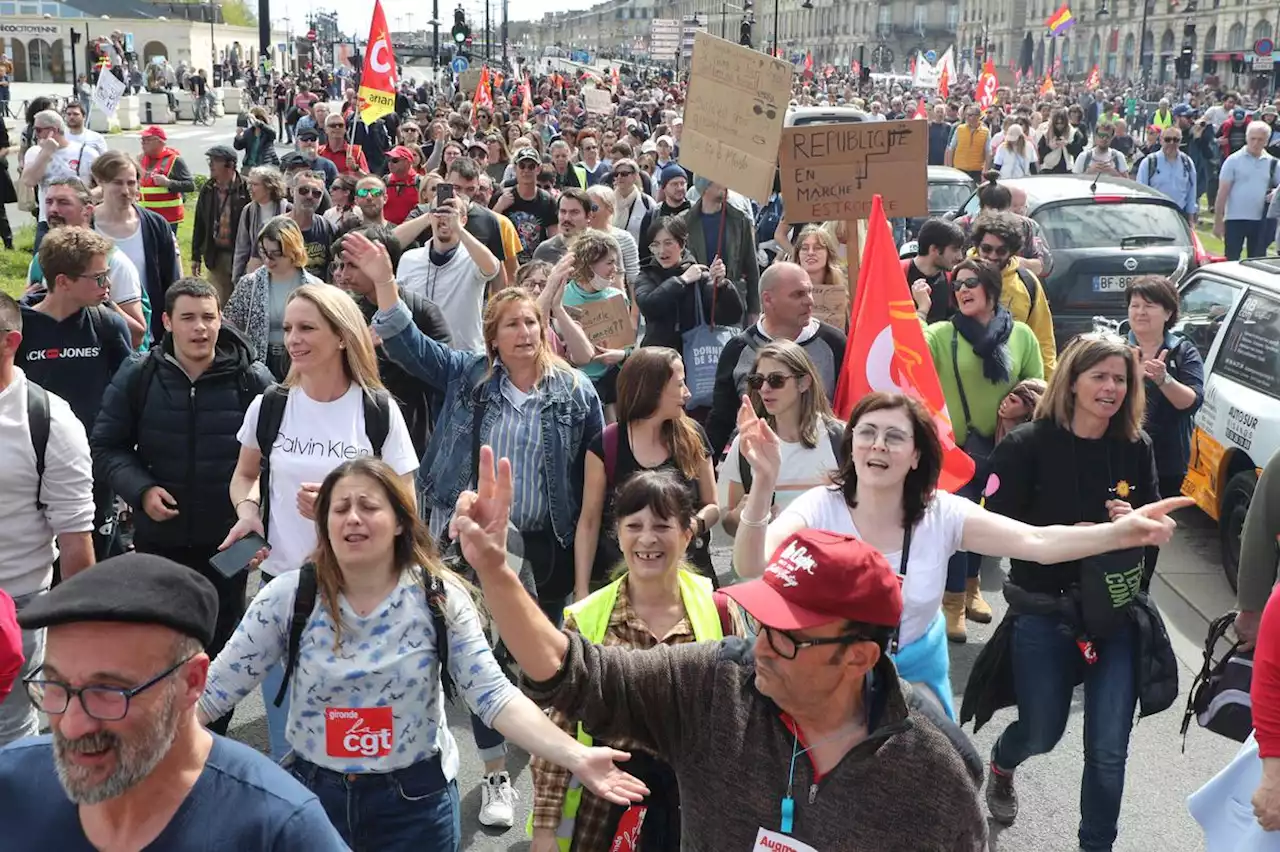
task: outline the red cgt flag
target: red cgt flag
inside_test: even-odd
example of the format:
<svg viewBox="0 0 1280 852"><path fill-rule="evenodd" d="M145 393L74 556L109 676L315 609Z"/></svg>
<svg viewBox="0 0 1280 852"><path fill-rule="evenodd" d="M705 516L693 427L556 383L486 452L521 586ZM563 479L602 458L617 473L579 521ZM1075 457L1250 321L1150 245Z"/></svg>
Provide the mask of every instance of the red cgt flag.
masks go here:
<svg viewBox="0 0 1280 852"><path fill-rule="evenodd" d="M1099 67L1096 63L1086 81L1086 87L1091 90L1095 90L1100 87L1101 83Z"/></svg>
<svg viewBox="0 0 1280 852"><path fill-rule="evenodd" d="M395 97L397 80L396 63L384 14L380 0L375 0L371 25L359 87L360 121L368 126L383 116L395 112Z"/></svg>
<svg viewBox="0 0 1280 852"><path fill-rule="evenodd" d="M945 453L938 488L953 492L971 480L976 469L971 458L957 445L938 376L927 345L884 211L880 195L874 198L850 322L851 332L837 384L834 408L837 416L846 420L857 401L872 391L900 392L918 398L932 415Z"/></svg>
<svg viewBox="0 0 1280 852"><path fill-rule="evenodd" d="M912 119L924 120L928 118L925 102L924 98L919 98L917 108L912 117Z"/></svg>
<svg viewBox="0 0 1280 852"><path fill-rule="evenodd" d="M942 69L939 81L938 88L939 95L943 98L949 97L949 85L950 81L949 66L946 66Z"/></svg>

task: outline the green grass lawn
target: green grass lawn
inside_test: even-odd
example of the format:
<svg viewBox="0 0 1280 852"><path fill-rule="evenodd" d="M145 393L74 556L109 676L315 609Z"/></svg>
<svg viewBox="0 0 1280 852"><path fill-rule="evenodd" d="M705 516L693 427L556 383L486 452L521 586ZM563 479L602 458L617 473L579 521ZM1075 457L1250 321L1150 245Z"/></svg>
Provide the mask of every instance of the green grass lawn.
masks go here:
<svg viewBox="0 0 1280 852"><path fill-rule="evenodd" d="M16 298L25 291L27 271L32 257L35 234L35 225L28 225L16 230L14 237L15 250L11 251L0 249L0 290ZM188 195L185 207L186 214L178 230L179 247L185 271L189 268L195 203L197 197L194 193Z"/></svg>

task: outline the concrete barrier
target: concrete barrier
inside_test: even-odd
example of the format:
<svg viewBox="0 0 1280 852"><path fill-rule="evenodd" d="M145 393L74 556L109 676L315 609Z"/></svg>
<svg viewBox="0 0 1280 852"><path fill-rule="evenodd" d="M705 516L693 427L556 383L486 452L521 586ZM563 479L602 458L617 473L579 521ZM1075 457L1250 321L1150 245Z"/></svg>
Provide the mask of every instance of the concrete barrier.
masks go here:
<svg viewBox="0 0 1280 852"><path fill-rule="evenodd" d="M139 96L141 100L139 107L139 122L143 125L173 124L177 118L170 108L170 103L167 94L162 92L158 93L146 92Z"/></svg>

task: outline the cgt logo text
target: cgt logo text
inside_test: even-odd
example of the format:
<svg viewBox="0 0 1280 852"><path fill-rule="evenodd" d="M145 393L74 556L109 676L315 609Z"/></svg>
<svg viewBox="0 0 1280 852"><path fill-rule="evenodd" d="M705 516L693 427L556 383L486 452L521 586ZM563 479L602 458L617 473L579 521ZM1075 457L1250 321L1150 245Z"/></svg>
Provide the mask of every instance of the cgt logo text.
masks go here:
<svg viewBox="0 0 1280 852"><path fill-rule="evenodd" d="M326 743L328 754L332 757L354 758L359 757L382 757L391 754L393 742L393 716L391 707L376 707L372 708L325 708Z"/></svg>
<svg viewBox="0 0 1280 852"><path fill-rule="evenodd" d="M69 347L60 349L55 348L30 351L27 356L27 361L38 361L85 358L97 358L101 352L101 347Z"/></svg>

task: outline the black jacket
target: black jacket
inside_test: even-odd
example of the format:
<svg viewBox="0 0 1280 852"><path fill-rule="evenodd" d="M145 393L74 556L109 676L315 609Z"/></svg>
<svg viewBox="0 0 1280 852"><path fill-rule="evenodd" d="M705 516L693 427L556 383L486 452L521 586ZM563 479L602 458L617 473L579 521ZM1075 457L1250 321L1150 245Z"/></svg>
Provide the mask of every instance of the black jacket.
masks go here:
<svg viewBox="0 0 1280 852"><path fill-rule="evenodd" d="M202 188L197 199L192 237L191 261L207 264L213 259L218 251L215 246L216 217L218 213L218 192L216 183L210 179ZM235 242L242 212L250 200L246 181L237 175L231 185L228 203L230 207L230 246L222 250L234 256Z"/></svg>
<svg viewBox="0 0 1280 852"><path fill-rule="evenodd" d="M713 288L711 280L704 277L697 287L685 283L680 277L696 260L686 249L677 267L664 269L653 256L642 265L635 284L635 298L647 326L642 346L666 346L682 352L682 334L697 326L697 305L694 299L695 291L702 296L702 315L705 321L711 321ZM736 326L741 323L746 308L740 290L726 280L715 295L715 325Z"/></svg>
<svg viewBox="0 0 1280 852"><path fill-rule="evenodd" d="M424 455L434 422L442 404L444 395L405 370L385 355L384 347L378 346L376 351L379 373L385 386L399 405L416 451L420 458ZM409 309L415 326L426 336L448 347L452 346L451 335L442 312L436 304L422 295L399 288L400 297ZM363 297L357 297L357 304L366 320L371 322L377 305Z"/></svg>
<svg viewBox="0 0 1280 852"><path fill-rule="evenodd" d="M146 256L145 268L138 270L152 307L151 324L151 333L153 341L160 341L166 334L162 319L167 289L179 278L176 249L176 239L168 222L160 215L135 204L135 208L140 218L140 224Z"/></svg>
<svg viewBox="0 0 1280 852"><path fill-rule="evenodd" d="M227 491L241 448L236 436L250 402L273 381L264 364L253 361L248 343L233 329L225 325L219 333L214 363L193 383L175 360L170 340L121 366L107 390L90 439L96 481L106 481L135 510L136 542L147 547L212 547L220 543L236 519ZM179 516L159 524L141 509L144 492L159 484L176 499Z"/></svg>

